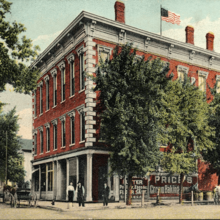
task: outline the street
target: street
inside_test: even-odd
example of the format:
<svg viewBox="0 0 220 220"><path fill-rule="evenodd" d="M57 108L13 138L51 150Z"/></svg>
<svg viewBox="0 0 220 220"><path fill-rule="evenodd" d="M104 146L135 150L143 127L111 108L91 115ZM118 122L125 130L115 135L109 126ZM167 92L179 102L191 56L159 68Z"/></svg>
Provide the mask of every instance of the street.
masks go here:
<svg viewBox="0 0 220 220"><path fill-rule="evenodd" d="M12 208L8 205L0 203L0 219L104 219L166 219L219 219L220 215L220 206L208 205L198 205L194 206L184 205L162 206L151 207L147 208L137 208L115 209L111 209L107 208L99 210L86 210L90 207L88 205L81 210L74 211L75 207L71 207L72 211L64 212L45 209L39 208L28 208L24 207L20 208Z"/></svg>

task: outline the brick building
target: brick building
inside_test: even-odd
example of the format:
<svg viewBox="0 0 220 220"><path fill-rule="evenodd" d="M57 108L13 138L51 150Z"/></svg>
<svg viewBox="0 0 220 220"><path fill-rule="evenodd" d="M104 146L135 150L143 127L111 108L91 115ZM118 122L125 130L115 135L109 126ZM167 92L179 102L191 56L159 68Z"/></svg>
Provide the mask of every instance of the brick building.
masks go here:
<svg viewBox="0 0 220 220"><path fill-rule="evenodd" d="M33 177L34 189L42 199L48 199L66 200L66 188L71 180L74 186L80 180L86 188L86 201L98 201L101 197L101 191L104 181L108 181L111 194L115 201L124 200L126 181L116 174L111 177L107 176L109 168L108 162L109 150L104 147L99 139L99 130L96 120L96 104L97 94L91 90L94 86L92 81L83 73L94 74L99 58L111 58L113 49L117 45L132 42L138 48L137 55L144 55L146 59L150 56L154 58L158 57L170 63L170 72L174 72L174 80L186 74L191 77L191 81L202 90L206 91L207 97L212 97L206 82L213 87L215 83L220 81L220 54L214 52L214 34L209 32L206 36L207 42L207 50L194 46L194 27L186 26L186 43L181 42L130 26L125 23L125 6L123 2L115 1L115 21L85 11L81 12L63 31L39 56L31 66L39 68L41 72L37 90L33 92L33 141L34 146ZM134 188L133 197L137 199L140 195L140 188L149 188L148 193L153 197L158 186L164 187L163 196L169 197L178 196L178 176L158 172L145 179L134 178ZM199 173L186 177L185 188L198 182L201 190L212 190L214 186L218 184L218 177L214 172L210 172L210 166L198 160L198 167Z"/></svg>

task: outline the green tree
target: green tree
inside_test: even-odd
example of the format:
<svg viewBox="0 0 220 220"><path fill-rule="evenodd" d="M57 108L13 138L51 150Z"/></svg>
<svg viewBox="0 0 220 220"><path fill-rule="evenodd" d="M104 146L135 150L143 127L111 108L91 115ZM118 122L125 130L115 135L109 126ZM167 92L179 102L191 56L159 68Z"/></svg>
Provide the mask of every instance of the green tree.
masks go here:
<svg viewBox="0 0 220 220"><path fill-rule="evenodd" d="M24 176L25 174L23 166L22 167L21 162L23 158L21 154L19 154L19 150L21 149L20 138L17 134L17 133L19 129L18 120L19 120L18 116L15 116L16 112L15 108L6 114L1 114L0 117L0 154L1 174L0 178L3 180L5 179L6 161L7 163L7 179L14 182L20 181ZM7 145L7 155L6 152L6 143Z"/></svg>
<svg viewBox="0 0 220 220"><path fill-rule="evenodd" d="M220 131L219 133L220 127L220 93L218 93L216 92L217 84L213 87L215 88L211 88L209 87L213 96L213 100L209 105L210 109L209 118L209 125L214 127L215 132L213 136L212 137L212 141L213 141L215 145L213 149L208 149L205 151L203 151L203 159L211 163L214 169L216 169L218 176L220 175Z"/></svg>
<svg viewBox="0 0 220 220"><path fill-rule="evenodd" d="M166 137L170 147L171 151L166 152L161 162L162 167L167 171L173 173L179 173L181 178L179 203L182 203L182 194L184 175L191 173L196 171L196 164L195 160L199 158L203 149L211 149L215 146L211 139L214 133L213 128L209 124L209 107L207 102L205 93L195 86L190 83L190 79L186 76L183 82L179 80L171 81L167 87L165 103L163 103L166 109L166 114L164 118L164 122L167 126L167 133Z"/></svg>
<svg viewBox="0 0 220 220"><path fill-rule="evenodd" d="M37 70L31 69L26 66L24 62L28 62L34 59L37 55L37 50L39 50L38 46L32 47L32 41L25 36L19 37L21 33L25 32L26 29L23 24L19 23L15 21L11 23L6 20L6 16L10 11L11 3L5 0L0 0L0 92L5 90L5 86L7 83L13 86L16 92L23 92L27 94L35 88L36 86L37 79L39 75L39 71Z"/></svg>
<svg viewBox="0 0 220 220"><path fill-rule="evenodd" d="M117 47L114 50L112 59L101 63L97 70L95 79L96 86L94 90L100 92L99 95L98 115L101 121L101 129L102 139L104 139L106 144L111 146L110 160L112 172L116 172L122 175L127 175L129 191L127 199L127 205L131 205L131 198L132 176L137 175L145 176L147 172L153 171L161 158L161 154L159 150L159 145L162 134L165 130L165 126L161 122L163 107L161 104L164 94L164 89L167 85L170 79L166 75L168 71L168 66L159 59L145 61L143 56L141 59L136 56L136 50L132 50L132 44L125 44L121 48Z"/></svg>

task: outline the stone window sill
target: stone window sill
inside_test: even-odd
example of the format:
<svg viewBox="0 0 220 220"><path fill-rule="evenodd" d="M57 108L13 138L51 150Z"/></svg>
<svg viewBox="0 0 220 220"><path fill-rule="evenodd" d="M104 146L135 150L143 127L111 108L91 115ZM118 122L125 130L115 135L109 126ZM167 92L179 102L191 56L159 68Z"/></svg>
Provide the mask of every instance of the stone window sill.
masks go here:
<svg viewBox="0 0 220 220"><path fill-rule="evenodd" d="M54 108L58 105L56 105L51 108Z"/></svg>
<svg viewBox="0 0 220 220"><path fill-rule="evenodd" d="M75 145L75 143L73 143L68 146L71 147Z"/></svg>
<svg viewBox="0 0 220 220"><path fill-rule="evenodd" d="M42 112L39 116L39 117L43 115L43 114Z"/></svg>
<svg viewBox="0 0 220 220"><path fill-rule="evenodd" d="M81 141L80 140L79 144L84 143L85 143L85 140Z"/></svg>
<svg viewBox="0 0 220 220"><path fill-rule="evenodd" d="M64 101L60 102L60 104L64 103L66 100L62 100Z"/></svg>
<svg viewBox="0 0 220 220"><path fill-rule="evenodd" d="M77 93L81 93L86 90L84 89L81 90Z"/></svg>
<svg viewBox="0 0 220 220"><path fill-rule="evenodd" d="M41 155L43 155L43 153L38 154Z"/></svg>
<svg viewBox="0 0 220 220"><path fill-rule="evenodd" d="M50 151L45 152L48 153L50 153Z"/></svg>
<svg viewBox="0 0 220 220"><path fill-rule="evenodd" d="M57 151L57 149L52 150L55 151Z"/></svg>
<svg viewBox="0 0 220 220"><path fill-rule="evenodd" d="M45 113L49 111L51 109L49 109L45 111Z"/></svg>
<svg viewBox="0 0 220 220"><path fill-rule="evenodd" d="M75 97L75 94L71 96L68 98L72 98Z"/></svg>
<svg viewBox="0 0 220 220"><path fill-rule="evenodd" d="M67 147L63 146L60 148L63 149Z"/></svg>

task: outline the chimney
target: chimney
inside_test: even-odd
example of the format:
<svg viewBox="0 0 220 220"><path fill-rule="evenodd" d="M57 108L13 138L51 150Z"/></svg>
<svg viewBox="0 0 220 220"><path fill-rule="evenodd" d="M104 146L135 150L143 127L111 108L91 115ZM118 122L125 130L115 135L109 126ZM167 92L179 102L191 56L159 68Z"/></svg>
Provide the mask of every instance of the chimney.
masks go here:
<svg viewBox="0 0 220 220"><path fill-rule="evenodd" d="M125 23L125 14L124 12L125 6L123 2L119 0L117 0L115 3L114 7L115 9L115 20L122 23Z"/></svg>
<svg viewBox="0 0 220 220"><path fill-rule="evenodd" d="M214 47L214 33L210 32L209 31L206 35L206 49L213 51Z"/></svg>
<svg viewBox="0 0 220 220"><path fill-rule="evenodd" d="M188 26L185 28L186 34L186 43L189 43L194 45L194 28L192 26Z"/></svg>

